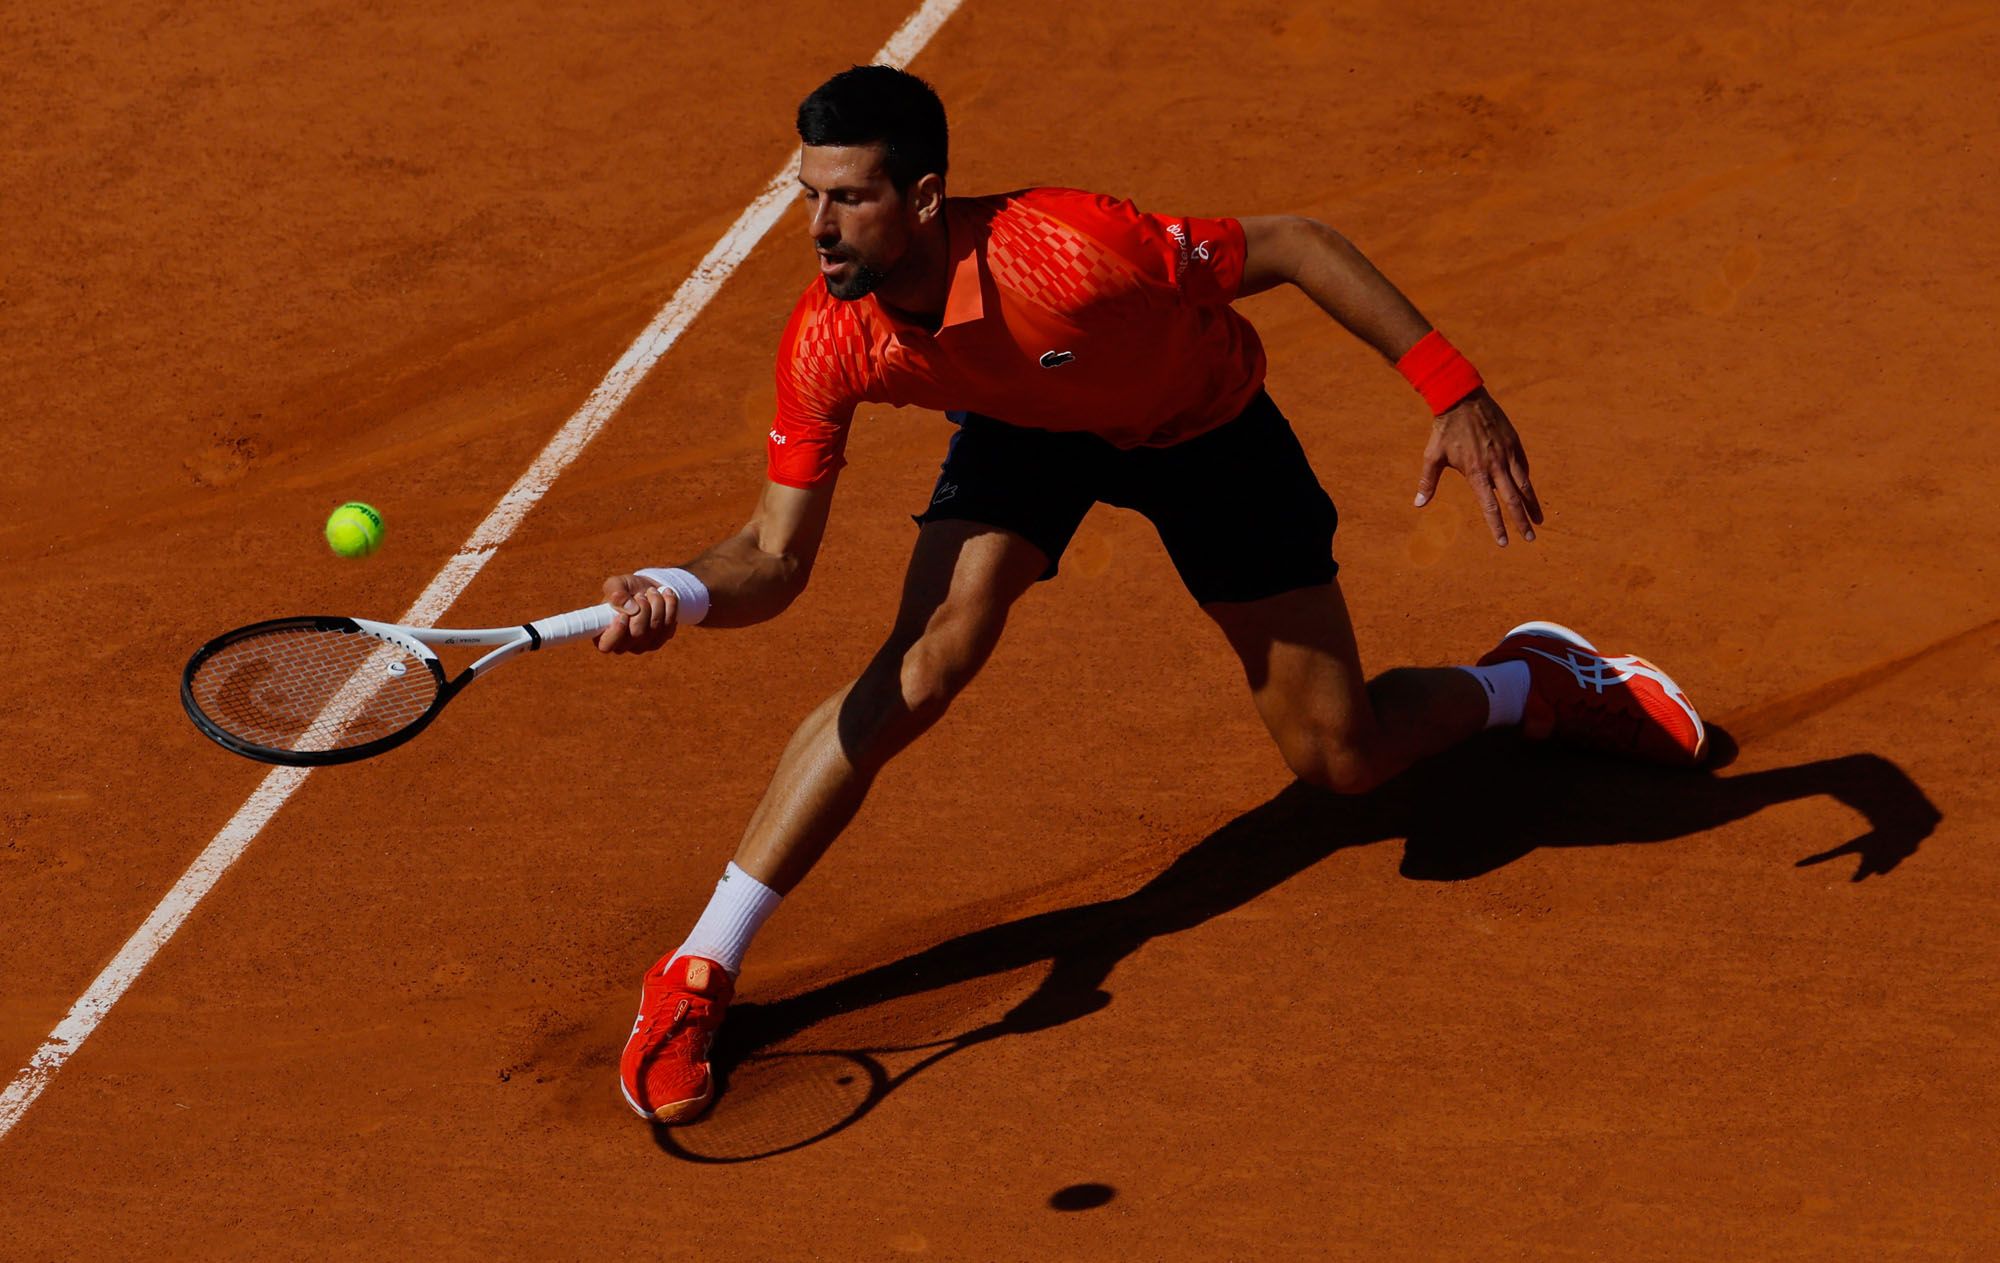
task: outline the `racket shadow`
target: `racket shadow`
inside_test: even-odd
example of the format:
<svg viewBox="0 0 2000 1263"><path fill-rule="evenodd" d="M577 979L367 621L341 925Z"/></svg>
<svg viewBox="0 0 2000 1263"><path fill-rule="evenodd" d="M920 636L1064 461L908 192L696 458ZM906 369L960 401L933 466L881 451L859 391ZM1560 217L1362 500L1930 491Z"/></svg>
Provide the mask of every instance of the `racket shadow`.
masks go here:
<svg viewBox="0 0 2000 1263"><path fill-rule="evenodd" d="M815 1050L763 1050L748 1053L731 1064L717 1062L719 1092L731 1106L690 1125L655 1128L659 1145L675 1157L698 1163L736 1163L778 1156L826 1140L864 1118L891 1091L890 1073L876 1058L860 1051Z"/></svg>
<svg viewBox="0 0 2000 1263"><path fill-rule="evenodd" d="M1637 766L1489 737L1438 758L1368 795L1340 798L1297 783L1193 845L1130 894L1018 918L957 936L924 950L793 996L734 1007L713 1053L722 1088L716 1108L692 1125L655 1128L658 1146L676 1158L698 1162L743 1162L795 1151L852 1128L913 1076L970 1047L1004 1036L1046 1030L1101 1010L1113 999L1103 986L1118 963L1154 938L1187 930L1250 902L1342 849L1403 839L1402 876L1409 880L1456 881L1481 877L1538 849L1657 843L1713 830L1773 805L1823 795L1849 806L1867 825L1858 835L1795 861L1802 866L1854 855L1856 881L1889 873L1933 832L1943 816L1899 767L1875 754L1859 754L1734 776L1717 775L1736 754L1729 734L1710 728L1717 752L1703 769L1677 770ZM945 1041L857 1048L809 1047L805 1041L835 1020L978 979L1045 964L1046 971L1032 993L1001 1017ZM881 1059L888 1055L921 1054L911 1066L892 1073Z"/></svg>

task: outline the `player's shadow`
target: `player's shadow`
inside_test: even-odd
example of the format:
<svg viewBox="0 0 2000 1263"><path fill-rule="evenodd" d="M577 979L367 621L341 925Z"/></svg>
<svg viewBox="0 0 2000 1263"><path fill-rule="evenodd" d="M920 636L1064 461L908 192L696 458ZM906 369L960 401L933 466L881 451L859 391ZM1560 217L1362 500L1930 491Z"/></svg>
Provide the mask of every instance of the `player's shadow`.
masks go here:
<svg viewBox="0 0 2000 1263"><path fill-rule="evenodd" d="M1243 905L1342 849L1403 838L1402 876L1413 880L1455 881L1481 877L1539 849L1661 842L1710 831L1775 805L1824 795L1848 806L1866 822L1859 834L1795 861L1800 866L1855 856L1854 881L1889 873L1933 832L1942 816L1921 789L1893 762L1864 753L1736 776L1718 773L1734 756L1734 742L1712 727L1717 753L1706 770L1684 771L1629 765L1491 736L1431 761L1369 795L1342 799L1297 783L1198 842L1147 883L1122 897L1045 912L966 933L914 954L782 1000L733 1008L713 1055L726 1090L729 1069L836 1016L1047 961L1049 970L1035 991L999 1020L959 1038L960 1046L1055 1026L1096 1011L1111 1002L1102 985L1118 962L1153 938L1186 930ZM903 1077L875 1076L875 1086L833 1133L866 1115ZM663 1129L662 1148L688 1157Z"/></svg>

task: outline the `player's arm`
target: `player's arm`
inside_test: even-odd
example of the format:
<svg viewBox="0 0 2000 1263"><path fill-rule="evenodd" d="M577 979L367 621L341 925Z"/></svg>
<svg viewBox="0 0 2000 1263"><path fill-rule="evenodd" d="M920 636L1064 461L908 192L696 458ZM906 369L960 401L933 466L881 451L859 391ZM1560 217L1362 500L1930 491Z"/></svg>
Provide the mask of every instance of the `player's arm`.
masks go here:
<svg viewBox="0 0 2000 1263"><path fill-rule="evenodd" d="M1318 221L1296 215L1241 218L1245 239L1245 262L1239 296L1254 294L1287 282L1299 288L1340 324L1392 362L1400 364L1433 328L1403 293L1340 233ZM1436 416L1415 499L1419 508L1431 499L1444 467L1456 468L1474 489L1497 543L1508 543L1507 519L1511 517L1527 540L1534 540L1534 525L1543 521L1543 511L1530 481L1527 458L1508 417L1482 385Z"/></svg>
<svg viewBox="0 0 2000 1263"><path fill-rule="evenodd" d="M805 588L824 533L837 475L812 488L797 488L773 481L767 485L750 523L681 567L707 588L710 604L702 625L714 627L742 627L766 621L782 613ZM605 601L623 613L597 638L599 650L616 653L636 653L654 650L671 638L678 624L679 598L674 590L640 574L611 576L604 584Z"/></svg>

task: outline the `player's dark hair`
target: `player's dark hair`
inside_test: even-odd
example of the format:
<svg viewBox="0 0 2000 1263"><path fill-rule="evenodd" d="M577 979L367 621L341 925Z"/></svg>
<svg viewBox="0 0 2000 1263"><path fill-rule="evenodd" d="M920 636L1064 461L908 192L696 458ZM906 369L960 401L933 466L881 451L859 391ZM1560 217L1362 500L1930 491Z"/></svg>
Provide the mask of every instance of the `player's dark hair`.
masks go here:
<svg viewBox="0 0 2000 1263"><path fill-rule="evenodd" d="M801 142L810 146L845 146L881 143L885 149L885 170L899 191L906 190L926 173L946 174L948 165L948 128L944 107L933 89L923 79L887 65L855 66L832 77L807 96L798 107L796 125Z"/></svg>

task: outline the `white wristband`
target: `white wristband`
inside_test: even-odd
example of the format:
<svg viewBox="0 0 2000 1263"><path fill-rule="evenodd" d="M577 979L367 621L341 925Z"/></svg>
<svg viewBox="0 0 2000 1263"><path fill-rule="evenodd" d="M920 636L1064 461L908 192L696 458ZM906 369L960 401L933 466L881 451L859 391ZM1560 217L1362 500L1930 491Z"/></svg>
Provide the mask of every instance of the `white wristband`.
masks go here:
<svg viewBox="0 0 2000 1263"><path fill-rule="evenodd" d="M703 621L710 609L711 600L708 590L699 578L682 568L649 568L636 571L637 576L652 580L662 587L675 593L678 599L678 610L675 621L677 625L696 625Z"/></svg>

